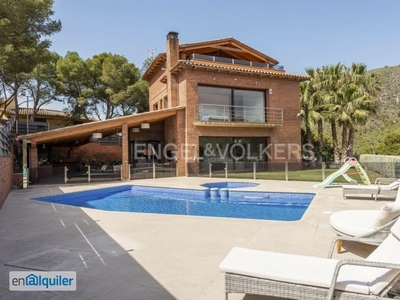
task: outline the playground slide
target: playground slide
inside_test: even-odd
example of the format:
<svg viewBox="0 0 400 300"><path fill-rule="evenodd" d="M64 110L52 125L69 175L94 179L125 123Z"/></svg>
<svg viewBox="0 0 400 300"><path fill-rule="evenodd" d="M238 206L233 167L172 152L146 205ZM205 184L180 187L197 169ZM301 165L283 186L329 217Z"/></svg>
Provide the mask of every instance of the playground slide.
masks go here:
<svg viewBox="0 0 400 300"><path fill-rule="evenodd" d="M371 185L370 179L369 178L366 172L358 162L357 163L355 166L356 170L358 171L359 175L360 176L362 180L365 185Z"/></svg>
<svg viewBox="0 0 400 300"><path fill-rule="evenodd" d="M355 184L359 183L358 182L350 177L346 174L342 174L342 175L344 178L346 180L351 183Z"/></svg>
<svg viewBox="0 0 400 300"><path fill-rule="evenodd" d="M350 162L347 162L343 164L341 168L328 176L323 182L313 185L314 188L324 188L327 186L331 185L331 184L337 177L341 176L347 172L352 166L351 166Z"/></svg>
<svg viewBox="0 0 400 300"><path fill-rule="evenodd" d="M357 171L360 177L364 184L369 185L371 184L370 180L366 172L365 171L355 158L346 158L345 162L341 168L327 177L324 181L320 183L313 186L315 188L324 188L327 186L331 185L334 180L339 176L343 176L348 182L357 183L356 181L351 178L346 174L345 173L352 167L354 167Z"/></svg>

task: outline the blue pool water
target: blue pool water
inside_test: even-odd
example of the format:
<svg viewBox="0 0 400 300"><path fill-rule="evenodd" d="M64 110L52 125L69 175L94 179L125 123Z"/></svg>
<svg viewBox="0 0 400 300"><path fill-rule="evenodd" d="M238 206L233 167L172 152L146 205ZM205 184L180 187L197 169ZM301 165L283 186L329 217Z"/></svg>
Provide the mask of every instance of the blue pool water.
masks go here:
<svg viewBox="0 0 400 300"><path fill-rule="evenodd" d="M291 221L300 220L315 195L311 193L289 193L240 191L236 187L222 184L218 186L213 185L202 190L192 189L180 189L161 187L133 186L124 186L50 196L34 198L36 200L61 204L92 208L110 211L116 211L184 215L237 218ZM210 197L210 189L227 189L225 197L220 196Z"/></svg>

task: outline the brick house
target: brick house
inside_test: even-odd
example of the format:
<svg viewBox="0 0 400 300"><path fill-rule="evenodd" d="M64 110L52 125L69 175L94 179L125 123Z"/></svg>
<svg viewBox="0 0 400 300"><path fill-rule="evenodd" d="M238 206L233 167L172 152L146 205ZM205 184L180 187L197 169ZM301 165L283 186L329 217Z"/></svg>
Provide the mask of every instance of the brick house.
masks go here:
<svg viewBox="0 0 400 300"><path fill-rule="evenodd" d="M286 73L276 60L232 38L180 45L177 32L170 32L167 36L166 53L159 54L142 78L150 83L149 98L150 111L176 107L185 107L176 117L176 122L165 121L165 143L178 144L178 160L194 165L198 162L233 162L238 164L248 161L277 161L298 162L300 158L299 146L301 142L299 113L300 109L300 98L299 83L307 78L305 76ZM185 175L185 164L178 164L179 174Z"/></svg>
<svg viewBox="0 0 400 300"><path fill-rule="evenodd" d="M55 130L23 136L22 139L31 144L30 167L34 172L37 155L33 150L42 144L55 145L62 143L73 148L76 140L80 143L89 142L93 133L98 133L105 137L119 132L122 140L122 179L129 179L129 165L134 167L142 162L155 160L160 162L177 161L177 177L199 172L203 164L229 162L239 169L241 165L254 161L299 163L301 152L300 120L298 116L300 109L300 82L307 79L306 76L286 73L276 60L232 38L179 45L178 32L169 32L167 36L166 52L158 55L142 77L149 82L149 112Z"/></svg>

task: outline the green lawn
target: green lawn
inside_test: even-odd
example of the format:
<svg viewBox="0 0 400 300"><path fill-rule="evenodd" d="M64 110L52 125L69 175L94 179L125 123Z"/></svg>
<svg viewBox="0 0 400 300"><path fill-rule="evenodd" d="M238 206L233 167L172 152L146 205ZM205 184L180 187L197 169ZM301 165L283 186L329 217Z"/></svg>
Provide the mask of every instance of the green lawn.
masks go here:
<svg viewBox="0 0 400 300"><path fill-rule="evenodd" d="M289 171L288 176L289 181L305 181L322 182L322 169L312 169L314 170L309 170ZM257 179L278 180L285 180L285 171L278 171L276 172L257 172ZM253 173L229 173L227 178L234 178L253 179ZM362 184L362 180L355 170L350 171L352 172L347 173L351 178ZM371 183L374 183L375 179L382 176L380 174L370 171L367 172ZM334 180L334 182L339 183L349 183L341 175ZM325 178L336 171L338 169L325 169ZM213 174L213 177L225 177L225 173L220 173L218 174Z"/></svg>

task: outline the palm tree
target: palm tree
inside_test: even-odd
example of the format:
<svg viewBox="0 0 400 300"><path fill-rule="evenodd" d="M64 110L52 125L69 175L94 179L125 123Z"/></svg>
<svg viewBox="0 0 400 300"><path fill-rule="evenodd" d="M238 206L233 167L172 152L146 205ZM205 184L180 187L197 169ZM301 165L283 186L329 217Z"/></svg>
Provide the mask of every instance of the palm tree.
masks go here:
<svg viewBox="0 0 400 300"><path fill-rule="evenodd" d="M339 164L341 160L340 159L340 153L338 144L337 123L340 118L340 114L342 102L339 91L341 86L343 83L343 75L344 65L340 63L337 64L323 67L320 75L321 79L321 87L320 92L325 108L323 114L324 118L329 122L331 129L332 139L332 143L334 155L334 160L335 164Z"/></svg>
<svg viewBox="0 0 400 300"><path fill-rule="evenodd" d="M340 163L345 157L353 155L353 150L356 128L365 124L369 116L375 112L377 108L375 98L379 92L379 87L378 82L374 75L367 73L366 65L353 63L350 68L345 67L342 63L335 64L337 65L326 66L316 69L306 69L307 74L311 77L308 81L302 83L301 90L301 103L302 107L301 114L303 124L306 134L306 140L310 142L312 134L312 127L316 124L318 136L319 154L320 162L322 158L322 151L324 147L323 130L325 121L329 123L331 131L334 156L335 163ZM342 158L340 154L338 131L338 127L340 127L342 136L341 142L342 150Z"/></svg>
<svg viewBox="0 0 400 300"><path fill-rule="evenodd" d="M353 63L351 67L346 69L344 74L346 83L344 84L341 92L345 101L343 109L346 115L346 119L342 126L342 131L344 143L342 143L342 152L347 156L352 156L355 136L355 131L358 126L365 125L370 115L376 112L377 108L376 97L379 93L380 89L378 80L373 74L367 73L366 65Z"/></svg>
<svg viewBox="0 0 400 300"><path fill-rule="evenodd" d="M312 93L311 83L308 79L308 81L305 81L300 84L300 117L302 122L302 126L304 130L305 134L305 142L311 144L312 142L312 131L311 133L312 122L310 114L312 109L311 93Z"/></svg>
<svg viewBox="0 0 400 300"><path fill-rule="evenodd" d="M306 71L310 78L309 80L302 83L301 86L301 107L300 115L302 119L306 134L306 141L311 144L312 138L312 127L316 124L317 128L319 152L318 153L318 161L322 161L322 152L324 147L323 132L323 117L321 113L323 109L321 105L322 103L319 92L318 93L319 85L319 69L315 70L309 67Z"/></svg>

